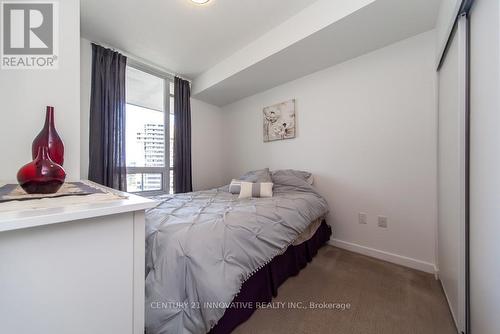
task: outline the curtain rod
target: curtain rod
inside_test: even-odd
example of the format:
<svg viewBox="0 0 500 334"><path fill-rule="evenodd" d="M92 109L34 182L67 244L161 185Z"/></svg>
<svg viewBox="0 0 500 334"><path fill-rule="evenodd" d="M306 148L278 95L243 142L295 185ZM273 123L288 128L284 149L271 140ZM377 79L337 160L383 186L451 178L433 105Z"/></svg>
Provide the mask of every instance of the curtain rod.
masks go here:
<svg viewBox="0 0 500 334"><path fill-rule="evenodd" d="M105 43L93 41L90 41L90 42L112 50L116 52L118 52L135 62L141 63L147 66L165 73L173 77L179 77L179 78L187 81L191 84L192 84L192 80L188 78L186 78L176 73L161 66L157 65L142 58L136 56L124 51L117 48L109 45Z"/></svg>

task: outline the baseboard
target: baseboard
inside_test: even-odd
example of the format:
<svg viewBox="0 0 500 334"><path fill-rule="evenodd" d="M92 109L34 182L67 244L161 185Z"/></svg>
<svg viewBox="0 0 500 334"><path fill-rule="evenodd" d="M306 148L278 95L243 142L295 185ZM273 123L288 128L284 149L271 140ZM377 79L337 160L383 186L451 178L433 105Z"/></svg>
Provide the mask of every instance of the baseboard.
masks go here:
<svg viewBox="0 0 500 334"><path fill-rule="evenodd" d="M437 271L435 264L411 258L387 252L353 243L348 242L337 239L331 239L329 242L330 245L375 258L400 265L436 275Z"/></svg>

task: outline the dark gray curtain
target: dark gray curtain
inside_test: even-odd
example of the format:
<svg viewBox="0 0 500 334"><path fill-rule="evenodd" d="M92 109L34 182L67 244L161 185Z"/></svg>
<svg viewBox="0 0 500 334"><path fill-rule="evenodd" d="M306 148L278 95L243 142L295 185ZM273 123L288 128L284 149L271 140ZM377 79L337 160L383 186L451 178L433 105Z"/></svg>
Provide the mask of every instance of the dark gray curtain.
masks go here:
<svg viewBox="0 0 500 334"><path fill-rule="evenodd" d="M89 170L89 180L119 190L126 191L125 130L125 116L126 100L125 79L127 58L119 53L94 44L92 44L92 81L90 111Z"/></svg>
<svg viewBox="0 0 500 334"><path fill-rule="evenodd" d="M192 178L191 155L191 118L190 95L190 85L188 81L175 77L174 128L174 193L184 193L192 191Z"/></svg>

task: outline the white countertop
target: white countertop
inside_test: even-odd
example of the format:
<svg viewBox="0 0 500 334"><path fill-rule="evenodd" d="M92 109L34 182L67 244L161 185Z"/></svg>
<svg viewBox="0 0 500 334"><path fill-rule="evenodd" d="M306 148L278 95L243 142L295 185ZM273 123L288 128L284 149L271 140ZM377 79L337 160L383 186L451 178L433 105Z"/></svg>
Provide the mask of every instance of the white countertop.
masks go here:
<svg viewBox="0 0 500 334"><path fill-rule="evenodd" d="M49 208L42 208L14 211L0 212L0 232L16 230L27 228L61 223L103 216L148 209L155 207L158 203L154 200L131 194L121 192L100 186L105 189L114 193L128 197L111 201L59 206L61 207L53 206ZM60 198L53 198L52 203L57 202Z"/></svg>

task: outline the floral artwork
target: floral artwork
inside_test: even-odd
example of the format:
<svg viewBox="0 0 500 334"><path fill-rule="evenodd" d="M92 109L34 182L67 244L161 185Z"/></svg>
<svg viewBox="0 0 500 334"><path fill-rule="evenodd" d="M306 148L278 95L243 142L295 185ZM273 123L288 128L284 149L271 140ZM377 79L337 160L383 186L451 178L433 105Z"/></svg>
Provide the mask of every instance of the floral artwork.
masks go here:
<svg viewBox="0 0 500 334"><path fill-rule="evenodd" d="M295 119L295 100L291 100L271 106L263 108L264 123L263 126L264 142L295 138L296 134Z"/></svg>

